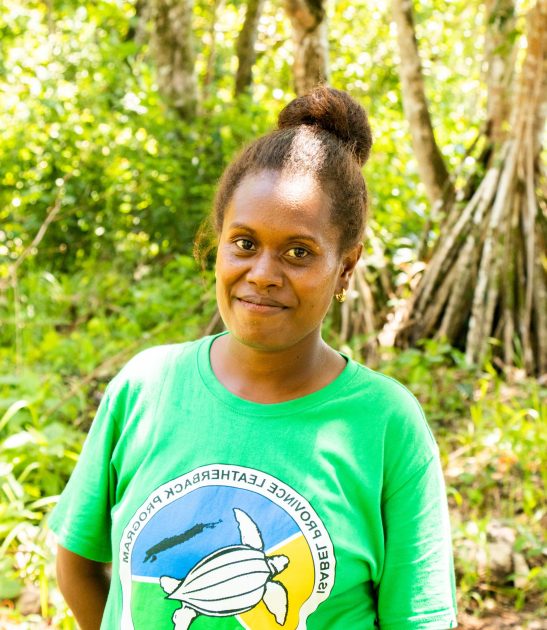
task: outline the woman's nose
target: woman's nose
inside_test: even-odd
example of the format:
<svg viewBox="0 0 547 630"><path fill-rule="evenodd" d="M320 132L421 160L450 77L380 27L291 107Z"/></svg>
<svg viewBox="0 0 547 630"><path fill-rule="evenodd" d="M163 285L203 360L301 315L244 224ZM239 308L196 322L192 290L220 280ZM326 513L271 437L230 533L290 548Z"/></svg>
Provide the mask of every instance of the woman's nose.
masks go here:
<svg viewBox="0 0 547 630"><path fill-rule="evenodd" d="M263 252L253 257L251 266L247 274L247 281L259 287L282 286L283 282L283 277L279 262L274 254L266 252Z"/></svg>

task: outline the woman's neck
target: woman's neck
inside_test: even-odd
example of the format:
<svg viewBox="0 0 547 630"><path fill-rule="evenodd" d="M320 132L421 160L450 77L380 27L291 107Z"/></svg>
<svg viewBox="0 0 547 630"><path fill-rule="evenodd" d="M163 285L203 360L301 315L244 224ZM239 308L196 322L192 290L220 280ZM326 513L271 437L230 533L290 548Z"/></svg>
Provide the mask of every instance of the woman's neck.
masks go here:
<svg viewBox="0 0 547 630"><path fill-rule="evenodd" d="M305 340L295 346L285 349L273 351L267 351L248 346L235 339L230 333L217 338L212 345L210 355L211 366L217 378L229 391L242 398L255 402L267 404L282 402L307 395L325 387L341 373L345 366L345 360L319 337Z"/></svg>

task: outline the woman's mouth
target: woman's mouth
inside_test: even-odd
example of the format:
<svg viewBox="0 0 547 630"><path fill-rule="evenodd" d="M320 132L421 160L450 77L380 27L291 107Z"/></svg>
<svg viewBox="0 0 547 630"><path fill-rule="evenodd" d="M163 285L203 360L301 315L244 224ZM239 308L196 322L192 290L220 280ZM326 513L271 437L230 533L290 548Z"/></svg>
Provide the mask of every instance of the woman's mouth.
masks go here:
<svg viewBox="0 0 547 630"><path fill-rule="evenodd" d="M238 297L235 299L247 310L254 313L269 314L275 314L287 308L284 304L270 298L259 296L250 295Z"/></svg>

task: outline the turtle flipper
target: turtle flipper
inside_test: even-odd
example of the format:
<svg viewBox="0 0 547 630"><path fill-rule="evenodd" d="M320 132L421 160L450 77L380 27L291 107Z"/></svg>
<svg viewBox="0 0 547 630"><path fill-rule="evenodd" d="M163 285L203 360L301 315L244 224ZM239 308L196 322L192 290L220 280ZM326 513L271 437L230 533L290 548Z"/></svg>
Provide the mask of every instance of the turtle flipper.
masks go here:
<svg viewBox="0 0 547 630"><path fill-rule="evenodd" d="M269 611L274 615L276 620L279 625L284 625L288 610L288 600L287 591L281 583L273 581L269 581L266 585L265 592L263 598L264 603Z"/></svg>
<svg viewBox="0 0 547 630"><path fill-rule="evenodd" d="M282 572L288 565L290 561L288 557L284 555L276 555L268 558L268 564L272 573L272 577Z"/></svg>
<svg viewBox="0 0 547 630"><path fill-rule="evenodd" d="M194 609L184 606L175 611L172 617L172 620L174 624L174 630L187 630L192 622L197 616L197 612Z"/></svg>
<svg viewBox="0 0 547 630"><path fill-rule="evenodd" d="M255 522L251 518L251 517L242 510L235 507L233 510L240 532L242 544L247 545L255 549L263 550L264 545L261 534Z"/></svg>
<svg viewBox="0 0 547 630"><path fill-rule="evenodd" d="M167 595L169 597L178 589L181 584L180 580L170 577L166 576L162 576L159 581L161 587Z"/></svg>

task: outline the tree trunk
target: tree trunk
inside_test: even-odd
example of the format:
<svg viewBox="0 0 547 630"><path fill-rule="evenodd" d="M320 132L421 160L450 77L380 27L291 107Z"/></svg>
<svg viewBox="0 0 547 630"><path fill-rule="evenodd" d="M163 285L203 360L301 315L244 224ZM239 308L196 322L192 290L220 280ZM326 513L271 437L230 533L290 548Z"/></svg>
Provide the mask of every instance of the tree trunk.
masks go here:
<svg viewBox="0 0 547 630"><path fill-rule="evenodd" d="M434 252L409 305L404 324L397 337L398 345L405 345L430 336L446 336L451 343L463 347L469 362L482 363L491 339L498 340L492 348L499 347L504 363L521 365L530 373L544 373L547 369L547 276L541 257L545 251L545 191L540 191L540 172L541 132L544 126L547 101L547 0L539 0L528 16L526 56L518 74L510 67L506 69L518 77L513 84L508 84L514 99L496 97L497 102L510 102L510 116L495 133L505 135L502 143L495 143L490 135L487 139L492 148L482 181L464 207L455 206L447 217ZM499 127L490 124L490 132ZM495 106L498 112L504 108Z"/></svg>
<svg viewBox="0 0 547 630"><path fill-rule="evenodd" d="M425 93L421 63L416 40L411 0L393 0L392 6L394 19L397 27L397 34L400 56L399 71L401 82L404 111L410 127L413 148L421 180L424 184L427 196L432 206L435 207L444 202L451 202L454 197L454 188L440 151L436 142Z"/></svg>
<svg viewBox="0 0 547 630"><path fill-rule="evenodd" d="M212 0L210 25L208 33L209 41L208 39L209 49L207 57L205 75L203 79L202 90L202 102L207 100L210 96L211 88L214 82L217 47L216 26L218 13L220 12L224 5L224 0Z"/></svg>
<svg viewBox="0 0 547 630"><path fill-rule="evenodd" d="M317 85L328 81L328 44L325 0L285 0L285 7L293 28L294 56L293 72L296 94L301 95L307 93Z"/></svg>
<svg viewBox="0 0 547 630"><path fill-rule="evenodd" d="M388 314L385 308L379 308L379 304L385 304L395 297L393 284L388 269L388 262L380 239L367 228L365 239L372 251L372 255L375 260L375 270L373 279L366 278L367 263L365 256L360 260L354 271L348 288L346 301L341 306L336 305L334 325L339 331L339 343L346 343L352 338L359 337L362 341L360 348L361 355L366 358L367 364L371 366L376 364L378 357L378 345L384 343L386 338L379 338L377 332L386 320Z"/></svg>
<svg viewBox="0 0 547 630"><path fill-rule="evenodd" d="M160 89L171 106L175 108L182 118L190 118L196 113L197 97L197 83L195 75L195 57L192 28L193 6L193 0L151 0L150 13L152 24L151 48L156 62L158 82Z"/></svg>
<svg viewBox="0 0 547 630"><path fill-rule="evenodd" d="M144 34L146 27L147 16L148 8L146 0L136 0L135 5L135 15L133 20L129 27L125 37L126 41L135 41L140 45L145 39Z"/></svg>
<svg viewBox="0 0 547 630"><path fill-rule="evenodd" d="M507 124L511 106L509 89L514 79L514 68L517 50L514 35L516 27L516 17L514 0L486 0L486 22L489 26L486 35L485 44L487 99L487 133L492 142L497 145L501 144L507 136Z"/></svg>
<svg viewBox="0 0 547 630"><path fill-rule="evenodd" d="M237 95L242 93L249 89L252 84L252 76L253 68L256 58L256 52L255 47L258 25L264 2L264 0L248 0L247 5L244 23L237 40L236 47L236 51L238 59L238 68L235 83L235 94Z"/></svg>

